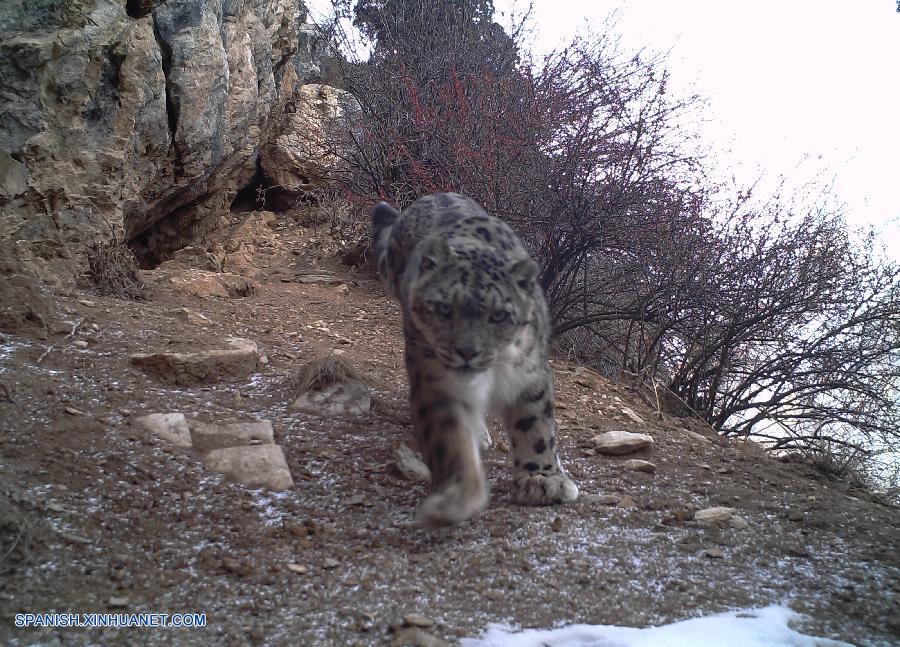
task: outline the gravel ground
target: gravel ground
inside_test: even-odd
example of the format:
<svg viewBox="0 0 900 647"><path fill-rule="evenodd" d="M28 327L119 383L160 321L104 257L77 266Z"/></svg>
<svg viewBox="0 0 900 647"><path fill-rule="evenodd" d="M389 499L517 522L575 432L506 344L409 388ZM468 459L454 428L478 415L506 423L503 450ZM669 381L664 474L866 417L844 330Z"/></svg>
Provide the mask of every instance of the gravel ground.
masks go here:
<svg viewBox="0 0 900 647"><path fill-rule="evenodd" d="M0 640L5 644L258 644L265 645L440 644L479 634L489 622L532 628L584 623L648 626L738 608L784 603L808 617L798 630L865 646L900 643L900 513L805 466L774 461L754 444L719 439L697 422L655 413L635 391L559 359L555 361L563 458L583 491L577 503L557 508L523 508L511 504L502 433L485 456L492 486L492 504L480 517L455 529L425 530L413 525L415 507L428 491L425 484L403 480L393 468L395 447L410 441L399 312L368 274L325 262L313 269L337 276L326 283L299 283L296 274L318 260L320 235L277 224L269 251L253 270L259 287L250 296L198 298L170 284L175 269L146 273L151 298L140 303L80 293L59 298L60 317L80 325L59 324L57 333L0 334L0 589ZM271 419L296 484L284 494L249 489L206 470L195 456L147 434L129 421L152 412L180 412L203 421ZM245 382L174 388L129 365L129 353L221 347L230 335L255 340L270 363ZM305 362L337 348L371 382L375 402L371 413L355 417L318 417L288 409L287 379ZM15 628L15 614L48 612L205 612L204 628ZM648 433L655 441L651 449L622 458L599 455L590 439L613 428ZM703 525L692 518L694 509L728 505L744 522ZM194 325L171 313L182 306L204 314L211 323ZM654 474L626 470L628 458L648 459L658 466Z"/></svg>

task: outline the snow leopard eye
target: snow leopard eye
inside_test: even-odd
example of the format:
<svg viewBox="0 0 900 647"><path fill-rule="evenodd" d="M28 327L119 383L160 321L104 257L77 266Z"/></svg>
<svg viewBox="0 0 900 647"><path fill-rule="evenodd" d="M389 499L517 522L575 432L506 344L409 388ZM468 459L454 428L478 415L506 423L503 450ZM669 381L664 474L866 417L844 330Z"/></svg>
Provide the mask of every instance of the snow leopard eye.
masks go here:
<svg viewBox="0 0 900 647"><path fill-rule="evenodd" d="M452 308L449 304L442 302L435 302L433 306L434 310L441 316L445 318L448 318L452 316Z"/></svg>
<svg viewBox="0 0 900 647"><path fill-rule="evenodd" d="M489 318L490 323L499 324L505 322L510 317L509 312L503 310L499 310L492 313Z"/></svg>

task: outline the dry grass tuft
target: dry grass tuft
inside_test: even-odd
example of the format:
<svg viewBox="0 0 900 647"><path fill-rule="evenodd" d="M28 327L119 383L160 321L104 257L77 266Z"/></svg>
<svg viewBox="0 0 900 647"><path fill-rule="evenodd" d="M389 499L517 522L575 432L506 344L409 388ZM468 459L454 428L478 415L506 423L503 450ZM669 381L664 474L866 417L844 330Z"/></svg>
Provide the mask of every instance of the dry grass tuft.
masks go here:
<svg viewBox="0 0 900 647"><path fill-rule="evenodd" d="M315 359L301 367L295 375L290 378L288 384L294 398L310 391L319 391L333 384L351 382L365 383L364 378L346 361L336 355L331 355Z"/></svg>
<svg viewBox="0 0 900 647"><path fill-rule="evenodd" d="M118 298L137 300L142 300L146 298L143 284L139 276L137 262L133 251L123 242L114 239L109 241L95 242L88 251L87 257L88 263L86 278L97 293Z"/></svg>

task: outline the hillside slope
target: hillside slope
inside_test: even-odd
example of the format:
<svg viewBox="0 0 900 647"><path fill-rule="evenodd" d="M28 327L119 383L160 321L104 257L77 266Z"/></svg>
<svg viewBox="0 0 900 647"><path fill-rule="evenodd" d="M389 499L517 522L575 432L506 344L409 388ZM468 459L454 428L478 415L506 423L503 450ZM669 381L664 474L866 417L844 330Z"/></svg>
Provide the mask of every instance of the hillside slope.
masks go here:
<svg viewBox="0 0 900 647"><path fill-rule="evenodd" d="M282 218L224 244L231 271L253 283L230 296L198 296L209 276L186 266L210 260L202 254L145 274L151 299L138 303L77 292L59 300L64 319L46 339L13 333L0 336L0 542L0 641L6 644L140 643L313 645L384 644L477 636L490 621L532 627L579 623L648 626L731 609L785 603L809 617L802 631L865 645L889 645L900 639L900 514L802 466L780 464L749 443L722 441L693 421L656 415L632 390L557 358L555 362L562 455L583 493L574 505L526 509L510 504L502 433L486 456L493 500L482 516L457 528L431 531L413 525L414 513L428 486L401 478L393 468L395 447L410 440L399 311L369 274L332 262L328 236ZM277 494L238 485L204 468L196 457L138 428L133 419L153 412L178 412L206 422L270 419L294 479L294 488ZM128 363L130 353L220 348L228 336L253 339L269 361L245 381L184 387L159 381ZM336 349L371 382L375 406L364 416L316 416L289 409L287 380L303 363ZM204 629L16 629L15 613L50 611L206 612ZM651 449L621 457L598 455L590 439L612 428L647 433L655 439ZM740 520L702 525L692 512L715 506L732 507ZM626 469L625 461L636 457L658 465L653 474ZM410 613L406 623L426 625L416 636L399 628Z"/></svg>

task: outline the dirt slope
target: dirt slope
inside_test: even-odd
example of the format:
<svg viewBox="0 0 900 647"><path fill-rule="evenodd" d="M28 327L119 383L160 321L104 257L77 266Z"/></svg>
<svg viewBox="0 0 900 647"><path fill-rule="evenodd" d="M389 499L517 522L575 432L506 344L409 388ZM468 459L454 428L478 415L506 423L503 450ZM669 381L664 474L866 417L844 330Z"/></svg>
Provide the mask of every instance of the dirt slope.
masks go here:
<svg viewBox="0 0 900 647"><path fill-rule="evenodd" d="M324 235L278 221L269 245L258 246L248 265L260 285L250 296L199 298L171 284L179 269L149 273L151 299L141 303L79 293L60 299L63 317L80 324L72 337L66 325L47 339L5 333L0 339L0 556L21 540L0 565L0 642L7 644L217 644L318 645L385 644L396 640L403 615L419 612L435 623L423 631L447 641L478 634L489 621L529 627L574 623L649 625L735 608L784 602L811 618L801 630L868 646L900 642L900 514L803 467L774 462L751 444L718 441L699 424L655 414L633 391L557 359L562 454L584 495L570 506L538 509L511 506L501 433L486 457L492 488L492 504L479 518L458 528L426 532L411 523L427 486L402 480L391 468L393 448L410 439L399 312L371 277L326 260ZM206 421L270 419L294 477L295 487L282 495L250 490L205 470L195 457L139 430L129 420L144 413L177 411ZM270 363L244 383L175 388L129 366L129 353L218 347L230 335L255 339ZM358 418L323 418L288 410L284 381L300 364L337 348L374 384L375 407ZM206 612L204 629L16 629L15 613L51 611ZM595 455L589 439L612 428L652 434L655 447L638 455L614 457ZM732 506L748 527L704 526L690 519L690 509ZM300 283L297 272L334 271L340 282ZM631 457L657 463L655 475L625 470L622 464ZM211 319L207 325L185 322L171 312L185 306ZM630 407L645 424L621 412Z"/></svg>

